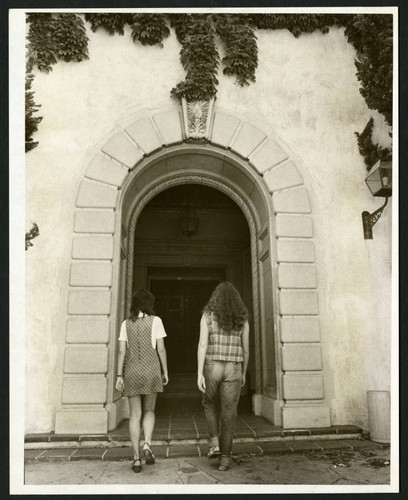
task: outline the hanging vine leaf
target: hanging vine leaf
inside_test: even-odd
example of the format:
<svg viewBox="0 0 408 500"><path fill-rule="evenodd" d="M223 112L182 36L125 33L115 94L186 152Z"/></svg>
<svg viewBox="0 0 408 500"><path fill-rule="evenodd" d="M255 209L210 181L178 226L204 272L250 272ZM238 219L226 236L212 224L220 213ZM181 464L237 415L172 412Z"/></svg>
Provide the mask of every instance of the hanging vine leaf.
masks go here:
<svg viewBox="0 0 408 500"><path fill-rule="evenodd" d="M41 117L33 115L38 112L40 105L35 104L34 97L35 92L31 90L31 87L34 76L32 73L32 65L28 62L26 66L25 87L25 153L35 148L39 144L33 140L32 135L38 130L38 126L42 119Z"/></svg>
<svg viewBox="0 0 408 500"><path fill-rule="evenodd" d="M25 232L25 250L27 251L29 247L33 246L32 240L37 237L38 237L40 233L39 230L37 223L33 223L32 227L29 232Z"/></svg>
<svg viewBox="0 0 408 500"><path fill-rule="evenodd" d="M94 32L101 28L108 32L111 36L117 33L120 35L124 35L124 26L128 23L132 22L132 14L112 13L107 14L99 13L85 13L85 20L89 22L91 26L91 30Z"/></svg>
<svg viewBox="0 0 408 500"><path fill-rule="evenodd" d="M171 22L176 30L176 35L182 46L180 53L180 59L183 66L187 73L185 81L179 83L171 92L172 97L179 98L183 97L190 101L201 100L206 100L215 97L218 83L217 72L220 58L214 39L215 31L208 15L195 15L188 14L171 16Z"/></svg>
<svg viewBox="0 0 408 500"><path fill-rule="evenodd" d="M53 35L55 28L55 19L52 14L44 13L38 14L28 14L26 19L29 24L29 28L27 37L28 41L28 56L31 66L36 65L40 71L48 72L52 70L51 66L57 62L55 51Z"/></svg>
<svg viewBox="0 0 408 500"><path fill-rule="evenodd" d="M163 46L162 41L170 35L170 30L166 23L166 20L164 16L160 14L133 14L133 23L131 24L132 32L132 39L135 44L138 40L143 45L158 45Z"/></svg>
<svg viewBox="0 0 408 500"><path fill-rule="evenodd" d="M27 21L29 23L28 40L28 58L32 67L36 65L40 71L48 72L52 70L52 65L59 60L79 62L88 58L88 41L84 24L80 16L68 13L60 14L55 14L41 13L39 14L28 14Z"/></svg>
<svg viewBox="0 0 408 500"><path fill-rule="evenodd" d="M250 17L243 15L221 15L214 16L216 32L224 43L226 55L222 60L224 67L223 74L231 76L235 76L238 84L242 86L247 85L256 80L255 73L258 63L258 51L255 33L253 23Z"/></svg>
<svg viewBox="0 0 408 500"><path fill-rule="evenodd" d="M364 129L362 133L354 132L357 137L358 145L360 154L364 157L364 161L366 165L368 170L379 160L390 161L392 158L392 152L390 148L383 148L377 144L372 143L372 136L374 121L371 117Z"/></svg>
<svg viewBox="0 0 408 500"><path fill-rule="evenodd" d="M353 44L358 52L358 58L355 63L357 68L357 77L361 84L360 91L370 109L378 110L385 118L388 124L392 126L392 92L393 74L392 70L393 64L393 21L391 15L356 15L353 23L349 24L345 32L349 42Z"/></svg>

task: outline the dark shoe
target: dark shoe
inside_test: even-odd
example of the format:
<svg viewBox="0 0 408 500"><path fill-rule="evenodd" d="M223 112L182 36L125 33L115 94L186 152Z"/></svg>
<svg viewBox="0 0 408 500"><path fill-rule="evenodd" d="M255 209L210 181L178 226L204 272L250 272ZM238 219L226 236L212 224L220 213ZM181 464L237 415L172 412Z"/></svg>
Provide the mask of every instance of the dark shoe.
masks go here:
<svg viewBox="0 0 408 500"><path fill-rule="evenodd" d="M136 473L140 473L141 469L141 460L139 459L135 459L133 462L132 466L132 470Z"/></svg>
<svg viewBox="0 0 408 500"><path fill-rule="evenodd" d="M155 457L151 450L150 446L147 444L145 444L143 450L145 461L147 465L151 465L155 463Z"/></svg>

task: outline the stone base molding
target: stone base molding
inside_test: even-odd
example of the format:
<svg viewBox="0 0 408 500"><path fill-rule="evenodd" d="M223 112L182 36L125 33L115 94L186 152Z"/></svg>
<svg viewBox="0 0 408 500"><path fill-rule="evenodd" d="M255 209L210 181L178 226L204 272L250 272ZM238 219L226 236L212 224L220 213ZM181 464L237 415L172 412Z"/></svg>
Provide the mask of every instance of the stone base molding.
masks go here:
<svg viewBox="0 0 408 500"><path fill-rule="evenodd" d="M57 410L55 432L102 432L114 428L126 414L126 405L114 388L118 328L124 316L130 277L125 266L128 256L132 213L141 211L149 196L183 182L218 186L234 199L250 221L252 266L255 312L255 338L256 393L253 399L254 413L286 428L301 426L330 426L324 391L315 254L313 218L308 186L302 171L269 130L211 103L191 106L173 105L163 109L146 110L117 126L107 139L90 152L78 190L72 238L71 268L69 278L61 408ZM265 387L273 387L273 393L265 392ZM139 200L139 208L132 205L135 199Z"/></svg>
<svg viewBox="0 0 408 500"><path fill-rule="evenodd" d="M282 408L284 404L283 400L278 400L271 397L260 394L254 394L252 397L252 408L254 415L263 417L275 425L281 427L282 425Z"/></svg>
<svg viewBox="0 0 408 500"><path fill-rule="evenodd" d="M108 430L108 411L104 408L97 408L93 409L87 408L81 408L65 409L66 408L56 411L55 434L83 434L87 433L92 434L105 434Z"/></svg>

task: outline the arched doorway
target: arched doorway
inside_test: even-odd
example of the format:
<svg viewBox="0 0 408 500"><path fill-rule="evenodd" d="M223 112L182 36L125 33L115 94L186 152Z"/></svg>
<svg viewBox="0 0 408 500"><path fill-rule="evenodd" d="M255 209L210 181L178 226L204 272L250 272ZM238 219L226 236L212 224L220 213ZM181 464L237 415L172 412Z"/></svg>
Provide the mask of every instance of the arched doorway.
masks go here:
<svg viewBox="0 0 408 500"><path fill-rule="evenodd" d="M253 412L284 428L328 426L330 421L328 404L325 400L320 332L318 290L316 277L312 207L307 180L270 133L218 107L213 108L205 140L191 141L184 131L185 121L179 107L174 106L169 109L154 110L141 117L131 117L96 150L90 151L89 161L78 190L71 253L66 257L70 272L67 288L67 315L65 343L61 344L61 400L56 410L55 432L59 433L102 432L115 427L125 416L127 403L115 389L117 339L121 322L127 313L133 284L136 224L145 206L157 195L171 188L187 184L206 186L219 191L235 202L245 217L249 229L253 315L254 363L254 381Z"/></svg>
<svg viewBox="0 0 408 500"><path fill-rule="evenodd" d="M244 215L236 203L218 189L198 184L182 184L167 189L158 194L146 204L139 216L135 226L132 293L139 288L148 288L156 297L155 311L163 320L168 336L166 340L170 378L170 383L159 403L166 399L165 407L170 408L170 399L173 406L198 408L200 394L196 387L196 354L199 335L199 325L202 309L216 285L223 280L231 281L240 292L250 312L251 331L253 331L252 281L249 227ZM252 336L248 383L242 392L246 397L255 392L254 349L254 340Z"/></svg>
<svg viewBox="0 0 408 500"><path fill-rule="evenodd" d="M261 302L261 294L273 300L272 272L271 267L270 252L265 252L265 247L270 248L269 240L270 236L269 224L272 219L270 198L267 190L257 183L255 175L233 159L220 156L216 148L182 145L161 153L149 163L148 168L135 173L124 188L121 203L121 231L122 238L120 246L121 264L117 277L118 305L116 327L119 328L120 323L129 310L135 275L135 262L137 251L137 226L144 210L155 197L168 190L178 188L187 193L191 188L202 193L202 197L211 192L218 196L218 203L225 203L234 208L236 214L240 214L240 228L245 228L246 235L244 238L247 249L247 279L250 283L245 295L248 300L248 290L253 293L249 300L253 315L253 363L252 378L253 392L259 396L264 387L269 387L269 395L275 398L280 392L279 379L276 375L276 353L272 301L265 315ZM120 398L120 394L113 390L113 402L119 410L118 415L127 414L126 405ZM227 279L233 277L234 269L228 265L224 254L223 260ZM147 283L147 270L145 265L145 271L140 274L139 283ZM208 268L215 267L208 254L208 247L202 252L207 254ZM190 258L194 258L190 251Z"/></svg>

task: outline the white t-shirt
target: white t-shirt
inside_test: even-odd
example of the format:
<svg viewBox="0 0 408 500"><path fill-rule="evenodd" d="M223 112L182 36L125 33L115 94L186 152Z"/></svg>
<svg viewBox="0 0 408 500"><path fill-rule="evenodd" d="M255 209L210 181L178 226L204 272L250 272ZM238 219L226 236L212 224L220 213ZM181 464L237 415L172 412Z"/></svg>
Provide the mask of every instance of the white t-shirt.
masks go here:
<svg viewBox="0 0 408 500"><path fill-rule="evenodd" d="M153 348L156 349L157 339L167 337L161 318L157 316L154 316L152 326L151 339ZM128 342L126 324L126 320L121 324L120 334L118 340ZM138 318L145 316L143 313L139 313Z"/></svg>

